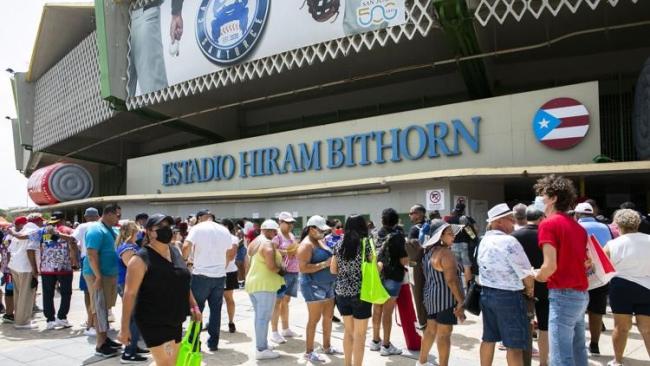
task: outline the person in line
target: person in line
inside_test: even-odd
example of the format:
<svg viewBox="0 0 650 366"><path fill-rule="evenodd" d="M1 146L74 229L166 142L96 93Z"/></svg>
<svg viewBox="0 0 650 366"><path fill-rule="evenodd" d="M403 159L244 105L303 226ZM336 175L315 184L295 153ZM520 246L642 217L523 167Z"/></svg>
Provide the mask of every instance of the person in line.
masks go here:
<svg viewBox="0 0 650 366"><path fill-rule="evenodd" d="M235 260L238 270L238 277L239 287L242 288L244 287L244 283L247 271L247 245L244 233L245 220L237 220L237 229L235 234L239 239L238 243L238 247Z"/></svg>
<svg viewBox="0 0 650 366"><path fill-rule="evenodd" d="M515 232L524 227L527 225L526 211L527 207L526 205L522 203L517 203L513 208L513 215L515 220L514 231Z"/></svg>
<svg viewBox="0 0 650 366"><path fill-rule="evenodd" d="M413 277L413 283L411 287L414 301L418 324L417 329L424 329L427 323L427 315L423 300L424 275L421 260L421 246L428 239L429 231L423 228L428 227L425 220L426 212L424 206L420 204L416 204L409 209L409 218L413 226L410 228L407 240L407 244L406 248L409 255L409 265L412 269ZM420 240L422 231L426 231L424 237Z"/></svg>
<svg viewBox="0 0 650 366"><path fill-rule="evenodd" d="M89 227L97 222L100 218L98 210L93 207L88 207L84 213L84 218L85 222L80 224L73 232L71 236L75 239L80 255L80 263L83 264L87 255L87 251L85 243L85 236ZM93 337L96 336L96 331L94 327L92 313L90 303L90 294L83 275L79 276L79 289L84 292L84 303L87 317L84 325L84 335Z"/></svg>
<svg viewBox="0 0 650 366"><path fill-rule="evenodd" d="M427 359L434 342L437 342L438 356L438 365L443 366L448 366L451 346L451 337L453 326L458 323L458 319L464 322L464 294L462 289L461 278L463 267L457 262L454 254L451 250L454 240L455 232L460 232L460 227L450 225L441 220L434 220L431 225L432 236L423 246L425 252L422 261L425 279L423 300L428 314L427 324L423 336L419 359L415 366L434 366Z"/></svg>
<svg viewBox="0 0 650 366"><path fill-rule="evenodd" d="M332 229L326 235L324 239L325 245L329 247L333 251L336 246L338 246L343 239L343 223L338 219L334 219L330 220L326 220L326 224ZM340 323L341 319L335 315L336 309L336 297L334 297L334 312L332 318L332 323Z"/></svg>
<svg viewBox="0 0 650 366"><path fill-rule="evenodd" d="M513 232L512 236L516 238L523 248L531 264L534 269L539 269L543 262L543 254L541 249L538 244L538 230L539 224L544 217L544 212L534 205L529 205L526 210L526 216L527 224L520 229ZM539 366L548 366L548 319L549 309L548 290L545 283L535 281L534 292L536 300L534 305L536 318L539 332L538 338L539 354ZM531 325L529 343L531 349L524 353L524 366L530 365L532 357L532 335L533 330Z"/></svg>
<svg viewBox="0 0 650 366"><path fill-rule="evenodd" d="M452 215L447 217L446 222L453 225L459 225L462 229L455 235L454 244L451 249L455 256L457 263L461 264L463 268L463 283L465 287L468 287L469 282L473 279L472 264L470 253L474 253L477 236L477 231L475 225L475 220L469 216L465 214L465 204L459 201L456 205L452 213Z"/></svg>
<svg viewBox="0 0 650 366"><path fill-rule="evenodd" d="M32 322L32 312L36 290L37 280L39 274L36 260L39 250L40 239L37 234L39 228L33 223L29 223L27 218L23 216L19 216L14 219L14 227L7 230L12 237L11 243L8 249L10 257L8 267L10 270L13 283L14 307L14 327L17 329L34 329L38 326Z"/></svg>
<svg viewBox="0 0 650 366"><path fill-rule="evenodd" d="M150 351L157 366L175 366L179 347L182 336L182 325L189 314L196 323L202 320L201 312L190 288L191 275L180 252L171 245L173 233L171 226L174 222L172 218L163 214L154 214L149 217L145 225L146 234L143 240L143 247L128 261L125 284L119 340L125 344L130 344L133 337L130 324L133 314L140 333Z"/></svg>
<svg viewBox="0 0 650 366"><path fill-rule="evenodd" d="M621 209L614 214L614 221L622 235L606 244L604 252L609 256L616 270L616 276L610 281L609 292L610 305L614 316L614 330L612 335L615 358L609 362L607 366L622 366L624 353L629 332L632 327L634 316L640 334L643 338L646 350L650 358L650 267L647 262L650 257L650 235L638 232L641 219L639 213L631 209Z"/></svg>
<svg viewBox="0 0 650 366"><path fill-rule="evenodd" d="M508 366L521 366L523 362L523 351L529 347L529 323L525 296L532 299L534 295L534 275L529 261L522 247L516 239L510 235L514 228L515 221L511 209L504 202L491 208L488 212L488 222L490 226L490 230L486 232L478 248L479 282L482 286L480 302L483 316L483 334L480 349L480 360L481 366L487 366L492 365L496 342L502 341L507 351L506 357Z"/></svg>
<svg viewBox="0 0 650 366"><path fill-rule="evenodd" d="M344 327L344 366L362 366L365 348L365 341L369 318L371 318L372 304L360 299L361 281L361 267L363 257L368 261L372 261L372 245L374 245L369 238L368 227L362 215L350 215L345 224L343 239L334 249L335 254L330 265L331 274L337 275L337 280L335 285L336 305L343 319ZM365 243L365 252L361 251Z"/></svg>
<svg viewBox="0 0 650 366"><path fill-rule="evenodd" d="M279 353L272 351L268 344L268 330L277 296L278 290L284 286L284 277L285 271L282 264L282 256L272 243L272 239L276 236L279 226L274 220L267 220L262 223L260 235L249 244L248 251L250 258L250 266L245 283L245 290L249 294L254 311L254 321L256 352L255 356L256 360L273 359L280 357Z"/></svg>
<svg viewBox="0 0 650 366"><path fill-rule="evenodd" d="M586 345L584 316L588 303L588 280L586 272L587 260L587 234L584 228L566 213L571 208L576 197L576 191L572 181L561 176L549 175L538 180L534 187L536 194L542 196L546 218L539 224L538 240L543 252L544 261L535 278L538 282L546 282L549 290L549 363L554 366L587 366L588 362Z"/></svg>
<svg viewBox="0 0 650 366"><path fill-rule="evenodd" d="M128 221L121 225L118 236L116 240L116 253L119 259L118 263L119 269L117 286L117 290L120 297L124 299L124 294L126 278L127 266L132 257L134 257L141 248L136 242L140 228L134 221ZM131 317L129 324L130 340L124 349L121 359L121 363L136 363L145 362L149 359L140 355L149 353L149 350L142 349L138 347L138 342L140 338L140 333L136 324L134 314Z"/></svg>
<svg viewBox="0 0 650 366"><path fill-rule="evenodd" d="M306 340L305 344L306 350L304 357L309 362L325 362L324 358L315 351L314 346L315 333L317 324L322 318L323 350L325 354L341 354L331 344L332 318L334 310L334 291L333 287L335 278L330 271L330 265L333 253L331 249L325 245L324 240L325 232L330 229L323 217L316 215L309 218L302 233L297 255L300 273L299 280L300 289L308 308L308 320L306 328Z"/></svg>
<svg viewBox="0 0 650 366"><path fill-rule="evenodd" d="M397 355L401 354L402 350L394 346L390 341L392 326L392 319L396 301L399 295L409 259L405 247L406 240L402 228L398 225L399 217L396 211L390 207L382 211L382 228L379 235L383 240L377 259L383 285L390 297L383 305L373 305L373 314L372 318L373 330L373 336L370 351L380 351L380 355L385 356ZM381 328L383 328L383 339L379 337Z"/></svg>
<svg viewBox="0 0 650 366"><path fill-rule="evenodd" d="M292 232L294 226L295 220L289 212L281 212L278 217L279 223L279 230L272 242L277 251L282 255L283 265L286 271L284 276L285 286L278 293L271 321L271 341L279 344L286 343L285 337L295 337L298 335L289 328L289 305L291 297L296 298L298 294L299 263L296 255L298 247L297 241ZM278 332L278 324L281 317L282 321L282 332Z"/></svg>
<svg viewBox="0 0 650 366"><path fill-rule="evenodd" d="M239 288L238 275L238 269L235 263L235 259L233 258L226 264L226 282L223 297L226 304L228 319L228 328L230 333L236 333L236 327L234 321L235 312L236 308L233 294L234 290ZM228 219L221 220L221 224L227 228L230 233L233 246L237 247L239 243L239 239L235 234L235 227L233 222Z"/></svg>
<svg viewBox="0 0 650 366"><path fill-rule="evenodd" d="M47 227L43 229L41 237L41 258L40 269L42 284L43 311L47 321L46 330L69 328L73 326L67 320L72 294L73 268L79 268L77 246L73 237L71 236L73 229L63 224L63 212L55 211L51 216ZM54 297L57 282L59 286L60 300L59 310L55 317Z"/></svg>
<svg viewBox="0 0 650 366"><path fill-rule="evenodd" d="M229 261L234 260L236 249L231 235L227 228L215 222L213 214L208 210L201 210L196 214L197 222L190 230L183 246L183 259L191 258L192 266L192 291L202 313L207 300L210 310L210 314L208 326L208 332L209 336L207 344L210 351L217 351L219 342L221 321L221 312L226 279L226 266Z"/></svg>
<svg viewBox="0 0 650 366"><path fill-rule="evenodd" d="M135 216L135 223L138 225L139 231L137 235L136 242L140 247L142 246L142 242L145 236L145 231L146 233L145 226L149 216L147 213L140 213Z"/></svg>
<svg viewBox="0 0 650 366"><path fill-rule="evenodd" d="M596 356L600 355L599 345L599 341L603 325L603 317L606 313L607 303L607 297L609 292L608 283L601 286L589 290L589 302L587 307L589 328L590 334L589 353ZM577 205L574 210L579 224L584 228L589 236L594 235L603 248L612 238L611 232L606 224L597 221L595 217L595 211L590 203L584 202Z"/></svg>
<svg viewBox="0 0 650 366"><path fill-rule="evenodd" d="M11 277L11 272L8 266L10 257L9 248L13 237L3 229L2 234L2 239L0 239L0 285L4 285L4 298L5 304L4 313L2 317L2 321L8 323L14 323L14 312L13 283ZM8 222L7 225L11 225Z"/></svg>
<svg viewBox="0 0 650 366"><path fill-rule="evenodd" d="M111 305L115 303L117 295L117 277L119 272L118 261L115 251L115 243L117 235L114 229L121 217L121 208L116 204L109 204L104 207L100 221L88 228L85 238L85 243L87 250L87 255L83 264L83 273L86 282L89 286L91 310L94 318L93 322L96 329L96 338L95 355L106 358L116 356L121 345L107 337L107 332L109 328L108 311Z"/></svg>

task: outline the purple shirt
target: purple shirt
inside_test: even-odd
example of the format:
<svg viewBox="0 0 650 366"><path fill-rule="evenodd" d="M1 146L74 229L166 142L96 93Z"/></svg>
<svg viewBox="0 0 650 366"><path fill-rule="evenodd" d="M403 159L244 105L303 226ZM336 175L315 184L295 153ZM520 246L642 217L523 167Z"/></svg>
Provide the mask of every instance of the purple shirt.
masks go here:
<svg viewBox="0 0 650 366"><path fill-rule="evenodd" d="M278 249L285 250L296 241L295 236L291 233L289 233L289 238L284 237L284 235L280 232L272 239L272 243L277 246ZM299 273L299 262L295 254L293 255L283 255L283 262L286 268L286 271L290 273Z"/></svg>

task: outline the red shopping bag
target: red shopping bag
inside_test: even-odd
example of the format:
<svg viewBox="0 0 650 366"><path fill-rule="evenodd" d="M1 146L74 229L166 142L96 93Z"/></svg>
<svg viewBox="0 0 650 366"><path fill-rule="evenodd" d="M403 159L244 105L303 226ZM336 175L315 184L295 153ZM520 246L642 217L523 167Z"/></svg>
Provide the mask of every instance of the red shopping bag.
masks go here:
<svg viewBox="0 0 650 366"><path fill-rule="evenodd" d="M588 255L592 262L590 267L587 272L589 283L589 290L601 287L609 283L610 280L616 275L616 271L612 263L603 250L595 235L589 235L587 246Z"/></svg>

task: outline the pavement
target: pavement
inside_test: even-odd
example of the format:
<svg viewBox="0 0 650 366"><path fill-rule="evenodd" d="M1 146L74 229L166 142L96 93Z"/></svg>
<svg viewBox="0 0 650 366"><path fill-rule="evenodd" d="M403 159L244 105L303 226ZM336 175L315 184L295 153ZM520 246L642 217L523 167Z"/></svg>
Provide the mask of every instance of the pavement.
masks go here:
<svg viewBox="0 0 650 366"><path fill-rule="evenodd" d="M35 321L40 328L33 330L17 330L10 324L0 324L0 366L30 365L35 366L56 366L95 365L99 366L120 365L119 357L104 360L94 355L94 338L84 337L81 325L85 320L85 311L83 303L83 293L77 290L73 292L72 306L68 319L75 326L62 330L46 330L42 313L36 313ZM253 322L253 311L248 295L242 290L235 290L237 332L232 334L227 332L227 318L224 305L222 316L222 328L220 344L217 352L207 351L207 332L202 333L204 365L254 365L258 363L253 356L254 331ZM450 366L479 366L479 349L482 326L480 317L469 315L464 324L456 326L453 333ZM275 349L282 355L279 359L259 361L260 365L303 365L308 364L302 357L304 350L304 332L307 316L307 309L302 298L292 300L290 311L290 327L302 336L292 339ZM392 335L392 344L405 350L401 356L383 357L366 349L363 365L387 365L391 366L414 365L419 353L407 351L401 327L395 322ZM626 366L650 366L650 359L638 330L634 328L630 334L626 349L624 362ZM605 366L613 357L611 334L613 327L613 315L607 314L604 320L607 329L601 337L600 343L601 357L590 357L590 366ZM343 325L334 323L332 338L332 345L342 351ZM496 350L494 365L506 365L505 351ZM326 365L343 365L343 355L327 357ZM121 311L120 299L114 310L117 321L111 325L117 328ZM435 344L428 359L432 362L436 361ZM317 331L316 340L318 347L321 336L319 327ZM537 359L533 359L533 365L538 365ZM57 296L55 304L60 302ZM206 310L205 319L209 316ZM370 338L371 329L367 332Z"/></svg>

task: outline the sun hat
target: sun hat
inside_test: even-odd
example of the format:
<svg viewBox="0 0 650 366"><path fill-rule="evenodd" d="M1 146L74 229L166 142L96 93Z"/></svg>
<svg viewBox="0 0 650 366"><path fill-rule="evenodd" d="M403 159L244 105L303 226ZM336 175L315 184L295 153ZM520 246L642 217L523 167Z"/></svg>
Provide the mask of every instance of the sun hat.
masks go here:
<svg viewBox="0 0 650 366"><path fill-rule="evenodd" d="M423 248L427 248L437 244L440 242L443 233L446 228L451 227L453 232L454 236L458 234L462 228L460 225L450 224L440 219L436 219L431 221L430 228L431 236L427 242L422 245Z"/></svg>
<svg viewBox="0 0 650 366"><path fill-rule="evenodd" d="M512 211L506 203L501 203L491 208L488 212L488 217L486 221L489 223L508 216L512 216Z"/></svg>

